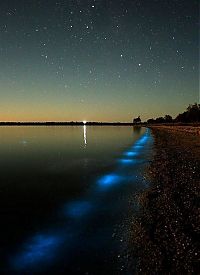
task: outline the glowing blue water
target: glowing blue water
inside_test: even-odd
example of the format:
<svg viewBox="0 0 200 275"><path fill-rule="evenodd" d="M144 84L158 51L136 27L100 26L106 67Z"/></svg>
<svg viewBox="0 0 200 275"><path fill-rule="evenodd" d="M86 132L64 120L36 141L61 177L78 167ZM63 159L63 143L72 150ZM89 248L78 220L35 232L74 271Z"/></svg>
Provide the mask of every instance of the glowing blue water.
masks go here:
<svg viewBox="0 0 200 275"><path fill-rule="evenodd" d="M32 267L33 268L40 264L48 263L50 261L55 257L55 254L57 249L62 242L61 236L51 235L38 234L25 244L23 249L21 253L20 253L14 258L13 263L15 269L19 270L28 268Z"/></svg>
<svg viewBox="0 0 200 275"><path fill-rule="evenodd" d="M137 160L129 159L119 159L119 163L124 164L136 164L137 162Z"/></svg>
<svg viewBox="0 0 200 275"><path fill-rule="evenodd" d="M129 152L125 152L124 155L128 157L134 157L138 155L138 153L131 151L127 151Z"/></svg>
<svg viewBox="0 0 200 275"><path fill-rule="evenodd" d="M111 174L107 175L106 175L99 179L97 182L100 187L104 189L105 188L107 188L120 183L123 179L122 176L120 176L114 173Z"/></svg>
<svg viewBox="0 0 200 275"><path fill-rule="evenodd" d="M116 167L116 170L97 179L96 182L97 189L94 193L90 193L90 195L82 200L75 201L70 203L67 203L64 207L64 215L66 219L71 218L75 220L71 224L71 231L77 231L77 220L83 220L80 218L86 218L84 223L87 223L88 214L91 214L94 209L94 202L97 201L99 191L100 192L105 194L111 191L115 186L124 185L130 183L130 178L133 182L136 177L131 174L127 175L132 171L126 169L129 169L135 165L142 162L137 157L141 155L143 149L150 138L147 131L142 137L133 144L126 152L122 153L122 156L126 156L127 158L122 157L122 158L117 160L119 166ZM64 236L44 234L40 233L28 241L23 245L21 250L11 261L12 268L18 271L26 270L27 268L31 268L34 270L38 266L42 264L46 264L49 262L54 260L56 253L68 239L67 233ZM101 209L101 205L95 204L95 207ZM99 211L95 210L95 215ZM61 231L66 231L63 227ZM69 240L73 242L73 237Z"/></svg>
<svg viewBox="0 0 200 275"><path fill-rule="evenodd" d="M92 208L92 206L91 202L87 201L76 201L78 202L73 202L69 204L65 207L65 215L74 218L80 218L88 214Z"/></svg>

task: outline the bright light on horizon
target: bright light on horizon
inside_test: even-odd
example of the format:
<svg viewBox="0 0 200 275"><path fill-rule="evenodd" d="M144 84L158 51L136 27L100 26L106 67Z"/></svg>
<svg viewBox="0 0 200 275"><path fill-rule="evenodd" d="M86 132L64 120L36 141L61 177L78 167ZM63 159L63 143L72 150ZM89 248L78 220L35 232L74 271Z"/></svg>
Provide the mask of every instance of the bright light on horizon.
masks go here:
<svg viewBox="0 0 200 275"><path fill-rule="evenodd" d="M84 125L88 122L84 120L83 123Z"/></svg>

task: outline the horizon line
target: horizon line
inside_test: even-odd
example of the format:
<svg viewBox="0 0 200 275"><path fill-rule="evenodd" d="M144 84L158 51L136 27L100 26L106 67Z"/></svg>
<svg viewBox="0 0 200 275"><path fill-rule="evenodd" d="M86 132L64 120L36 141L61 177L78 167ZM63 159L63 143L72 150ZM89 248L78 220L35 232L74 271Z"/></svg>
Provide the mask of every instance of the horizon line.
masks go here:
<svg viewBox="0 0 200 275"><path fill-rule="evenodd" d="M102 124L131 124L131 125L135 123L131 122L127 122L115 121L110 122L106 121L0 121L0 125L16 125L20 124L27 125L36 125L36 124L40 125L44 124L43 125L49 124L48 125L52 124L53 125L57 124L69 125L92 125L97 124L95 125Z"/></svg>

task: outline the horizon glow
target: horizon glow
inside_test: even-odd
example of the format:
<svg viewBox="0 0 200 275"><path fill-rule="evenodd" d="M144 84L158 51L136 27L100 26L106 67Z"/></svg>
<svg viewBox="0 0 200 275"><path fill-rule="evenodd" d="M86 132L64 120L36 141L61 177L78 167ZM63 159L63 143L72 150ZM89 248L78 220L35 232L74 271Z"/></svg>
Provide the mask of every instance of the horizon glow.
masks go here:
<svg viewBox="0 0 200 275"><path fill-rule="evenodd" d="M153 118L169 114L174 117L179 113L184 111L190 103L199 102L199 23L199 10L198 1L177 0L173 1L96 1L94 5L87 1L50 1L47 6L45 1L23 1L1 1L0 8L0 39L1 43L0 52L1 69L0 80L0 96L1 100L0 121L86 121L130 122L140 114L143 121L149 118Z"/></svg>

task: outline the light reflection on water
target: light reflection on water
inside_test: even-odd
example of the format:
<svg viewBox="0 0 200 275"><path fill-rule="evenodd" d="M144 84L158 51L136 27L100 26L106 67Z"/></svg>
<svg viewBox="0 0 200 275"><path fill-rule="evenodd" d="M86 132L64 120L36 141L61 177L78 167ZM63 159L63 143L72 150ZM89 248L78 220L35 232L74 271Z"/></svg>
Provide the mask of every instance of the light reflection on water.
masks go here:
<svg viewBox="0 0 200 275"><path fill-rule="evenodd" d="M86 125L83 126L84 132L84 145L87 146L87 129Z"/></svg>
<svg viewBox="0 0 200 275"><path fill-rule="evenodd" d="M35 272L42 267L48 267L49 263L57 259L59 249L65 247L69 253L71 252L75 253L73 243L75 243L79 235L84 234L85 226L89 225L93 223L93 219L96 220L99 215L102 216L102 211L106 206L105 201L107 194L112 193L114 195L117 189L130 184L135 184L138 176L134 167L141 164L141 157L146 145L148 147L148 141L151 142L151 138L150 134L147 130L141 137L134 142L125 152L121 152L121 158L116 158L116 164L114 170L95 179L92 185L91 191L80 199L65 203L63 207L63 216L66 220L66 223L62 224L62 228L56 228L54 233L45 233L45 231L38 233L26 241L21 247L18 253L10 258L10 264L11 270L19 272L26 270ZM84 134L83 139L85 147L87 144L87 129L85 124L83 127ZM51 232L55 230L49 224ZM107 208L111 204L107 202ZM103 216L107 216L105 212ZM81 225L80 227L79 221L81 221ZM58 234L59 231L63 233ZM73 232L69 234L68 231ZM112 211L116 211L113 208Z"/></svg>

